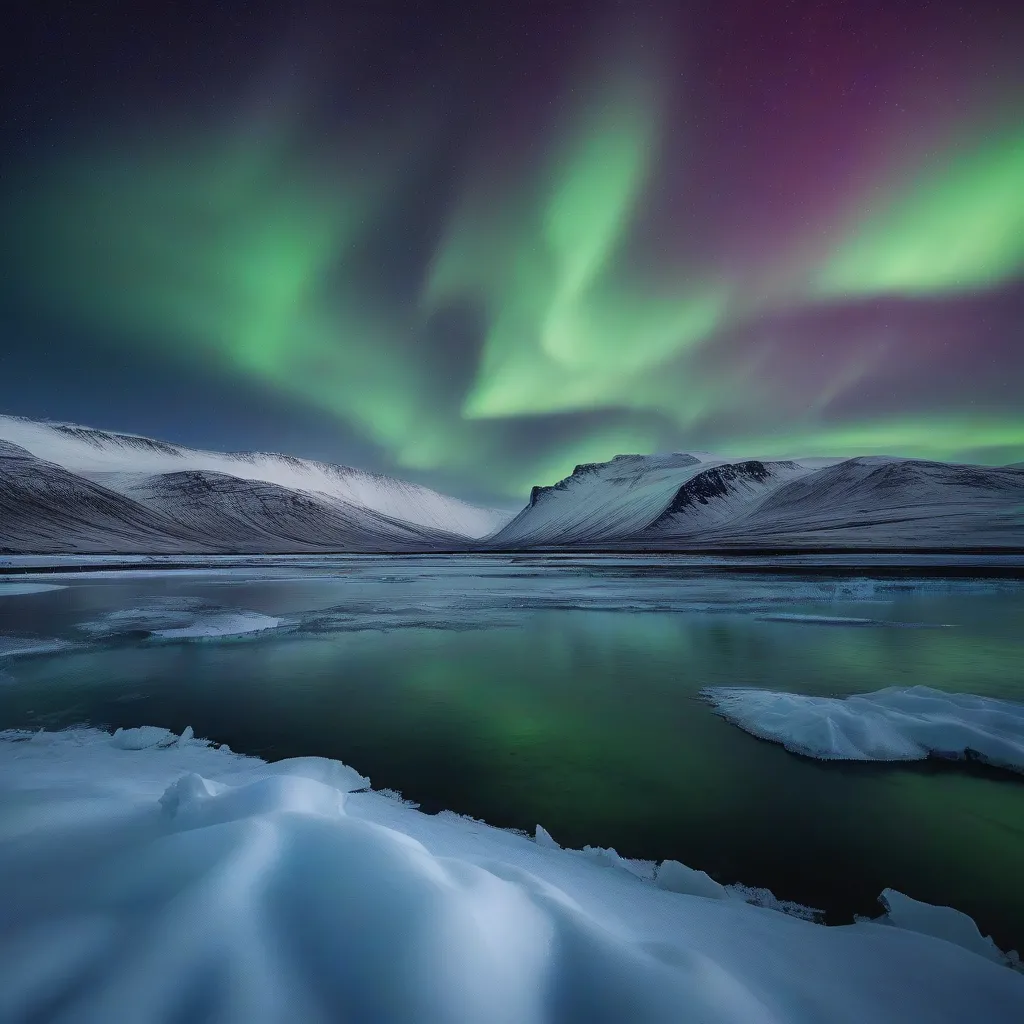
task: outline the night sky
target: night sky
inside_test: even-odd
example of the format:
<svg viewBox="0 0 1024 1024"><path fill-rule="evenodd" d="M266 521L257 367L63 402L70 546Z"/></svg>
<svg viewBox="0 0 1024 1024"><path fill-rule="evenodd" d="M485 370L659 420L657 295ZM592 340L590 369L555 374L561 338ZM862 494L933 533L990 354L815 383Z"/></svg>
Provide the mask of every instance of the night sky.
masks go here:
<svg viewBox="0 0 1024 1024"><path fill-rule="evenodd" d="M883 453L1001 463L1024 460L1024 3L897 0L450 3L385 0L338 4L171 2L5 4L0 35L7 84L0 92L0 411L127 430L209 448L277 450L391 473L473 499L509 506L582 463L629 452L696 450L763 456Z"/></svg>

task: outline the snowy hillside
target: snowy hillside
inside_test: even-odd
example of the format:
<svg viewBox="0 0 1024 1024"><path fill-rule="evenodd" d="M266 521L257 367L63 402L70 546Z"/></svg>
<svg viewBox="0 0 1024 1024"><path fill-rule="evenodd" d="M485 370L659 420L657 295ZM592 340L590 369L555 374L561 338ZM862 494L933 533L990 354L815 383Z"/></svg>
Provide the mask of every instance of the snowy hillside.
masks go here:
<svg viewBox="0 0 1024 1024"><path fill-rule="evenodd" d="M347 467L276 454L206 452L134 435L103 431L75 425L46 423L14 417L0 416L0 440L22 447L32 455L120 492L153 475L189 471L205 471L307 492L348 507L366 510L392 520L462 537L480 538L496 529L509 519L507 513L481 508L415 484Z"/></svg>
<svg viewBox="0 0 1024 1024"><path fill-rule="evenodd" d="M205 552L213 550L200 543L190 544L185 532L172 520L133 501L55 465L18 452L12 445L0 447L0 552L171 552L183 550Z"/></svg>
<svg viewBox="0 0 1024 1024"><path fill-rule="evenodd" d="M747 543L750 538L761 537L780 546L821 544L830 546L961 547L1024 547L1024 470L873 457L851 459L797 479L780 488L756 505L747 505L742 514L715 529L706 540L726 544Z"/></svg>
<svg viewBox="0 0 1024 1024"><path fill-rule="evenodd" d="M921 548L1024 547L1024 471L1018 468L959 465L883 457L768 461L676 454L664 456L619 456L607 463L578 466L572 475L552 487L534 488L529 506L488 542L495 548L574 546L634 549L778 548Z"/></svg>
<svg viewBox="0 0 1024 1024"><path fill-rule="evenodd" d="M579 465L570 476L550 487L533 487L528 507L491 539L496 546L555 546L563 544L591 545L617 541L636 534L657 519L672 502L680 488L708 467L701 457L690 454L651 455L620 455L606 463Z"/></svg>
<svg viewBox="0 0 1024 1024"><path fill-rule="evenodd" d="M667 455L619 455L607 463L578 465L572 475L551 487L534 487L528 507L490 540L496 546L614 545L639 537L652 528L661 536L671 534L673 523L684 522L705 525L717 516L727 517L729 509L766 494L782 482L811 471L795 463L769 463L722 459L711 455L678 453Z"/></svg>
<svg viewBox="0 0 1024 1024"><path fill-rule="evenodd" d="M211 453L184 448L141 437L0 416L0 550L11 552L194 552L403 551L457 548L492 531L509 517L502 513L479 508L420 486L361 471L279 455Z"/></svg>
<svg viewBox="0 0 1024 1024"><path fill-rule="evenodd" d="M544 548L644 550L755 549L1024 549L1024 468L960 465L887 457L774 461L690 453L616 456L610 462L577 466L570 476L550 487L534 487L529 503L511 522L506 513L477 507L414 484L349 468L274 454L204 452L138 436L0 416L0 552L215 553L449 550L480 546L493 551Z"/></svg>

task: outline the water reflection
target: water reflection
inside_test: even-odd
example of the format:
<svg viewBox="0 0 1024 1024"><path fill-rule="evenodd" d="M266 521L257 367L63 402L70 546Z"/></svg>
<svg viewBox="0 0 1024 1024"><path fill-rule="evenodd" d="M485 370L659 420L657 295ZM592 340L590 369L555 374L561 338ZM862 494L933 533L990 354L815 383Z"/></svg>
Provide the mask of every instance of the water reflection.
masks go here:
<svg viewBox="0 0 1024 1024"><path fill-rule="evenodd" d="M539 821L563 844L614 846L626 856L680 859L721 879L770 886L778 895L828 909L834 920L873 910L873 899L885 885L969 912L1004 945L1024 944L1024 895L1014 881L1024 858L1024 781L971 767L832 765L801 759L726 724L697 697L704 686L739 685L837 695L912 684L1024 700L1024 593L1017 585L943 584L884 586L868 581L776 580L735 576L695 580L591 577L579 571L467 573L405 570L305 577L176 575L73 580L66 590L6 600L2 632L64 638L87 646L66 653L4 661L8 679L0 688L0 727L58 727L73 723L186 727L266 758L313 754L337 757L431 809L451 808L501 825L531 830ZM281 617L288 631L219 642L154 645L142 631L88 633L82 623L111 622L110 613L175 597ZM870 619L868 627L764 619L758 614L779 606L794 614Z"/></svg>

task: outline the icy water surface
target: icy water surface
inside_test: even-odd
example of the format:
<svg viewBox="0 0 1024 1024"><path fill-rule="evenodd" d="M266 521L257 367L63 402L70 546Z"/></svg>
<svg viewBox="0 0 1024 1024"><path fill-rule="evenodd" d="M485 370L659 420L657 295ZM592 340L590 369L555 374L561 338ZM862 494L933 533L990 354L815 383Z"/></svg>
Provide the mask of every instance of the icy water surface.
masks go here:
<svg viewBox="0 0 1024 1024"><path fill-rule="evenodd" d="M268 759L314 754L337 758L431 810L449 808L499 825L530 830L540 822L564 845L614 846L623 856L678 859L725 881L770 887L778 896L825 909L833 923L878 910L873 900L884 886L968 912L1004 946L1024 947L1024 777L973 765L930 762L874 765L822 763L793 755L725 723L698 695L703 687L741 685L834 697L911 684L1024 702L1024 583L1014 579L896 575L824 564L781 575L702 559L450 557L366 557L273 559L271 564L222 563L216 568L0 576L0 728L159 725L204 735Z"/></svg>

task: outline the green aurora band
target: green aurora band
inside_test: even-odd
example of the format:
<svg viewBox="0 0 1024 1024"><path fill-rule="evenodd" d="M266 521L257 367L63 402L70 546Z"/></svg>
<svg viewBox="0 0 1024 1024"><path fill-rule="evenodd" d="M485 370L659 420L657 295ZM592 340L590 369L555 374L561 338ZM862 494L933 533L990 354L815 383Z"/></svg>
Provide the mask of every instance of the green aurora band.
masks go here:
<svg viewBox="0 0 1024 1024"><path fill-rule="evenodd" d="M433 304L470 296L486 310L489 326L477 379L462 408L467 418L493 418L605 407L666 409L671 399L649 372L713 334L725 311L725 287L687 281L682 274L660 293L631 280L619 260L658 145L658 120L652 88L621 78L607 85L594 103L567 119L574 127L561 150L540 173L527 203L517 196L471 196L457 213L439 250L427 286L426 302Z"/></svg>
<svg viewBox="0 0 1024 1024"><path fill-rule="evenodd" d="M757 318L739 272L693 271L695 253L653 274L639 273L632 257L666 126L657 86L634 71L606 74L564 110L555 142L528 173L505 187L469 174L453 204L414 302L388 302L367 280L366 246L418 166L407 145L345 146L344 155L309 156L292 112L246 133L150 131L146 142L115 141L90 153L62 152L18 192L17 210L6 212L4 228L24 257L16 276L36 308L99 332L115 346L158 345L168 358L207 364L262 383L332 415L378 446L396 471L440 472L514 498L568 474L575 464L701 437L700 447L752 455L888 453L954 458L968 453L997 462L1024 459L1024 412L906 416L877 422L826 422L814 395L794 412L757 395L758 355L715 377L702 363L723 337ZM819 265L802 267L793 304L813 308L851 299L971 292L1014 281L1024 273L1024 135L1018 129L944 155L895 185L844 231ZM432 317L460 302L482 312L483 346L468 389L450 402L437 401L439 380L423 331ZM577 414L605 410L611 421L544 442L518 463L505 457L504 441L526 417ZM791 425L764 433L740 427L708 437L704 427L761 402L767 421ZM860 371L845 369L822 391L829 396L855 384Z"/></svg>
<svg viewBox="0 0 1024 1024"><path fill-rule="evenodd" d="M984 288L1016 278L1024 268L1024 130L1018 129L962 153L948 153L901 188L873 214L861 220L824 267L817 280L817 288L826 295L869 295L883 293L918 295Z"/></svg>

